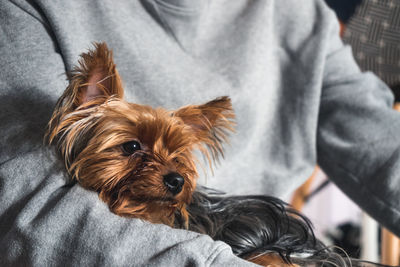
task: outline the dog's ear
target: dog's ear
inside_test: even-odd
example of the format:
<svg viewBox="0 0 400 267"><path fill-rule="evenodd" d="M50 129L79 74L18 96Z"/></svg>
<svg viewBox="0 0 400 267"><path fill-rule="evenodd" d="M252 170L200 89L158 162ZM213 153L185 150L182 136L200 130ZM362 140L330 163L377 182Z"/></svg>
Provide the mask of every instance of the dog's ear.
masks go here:
<svg viewBox="0 0 400 267"><path fill-rule="evenodd" d="M199 148L204 155L210 160L210 153L213 160L217 160L219 155L223 156L223 152L222 143L228 141L227 139L229 132L233 132L235 123L234 120L235 116L232 107L231 101L229 97L223 96L202 105L194 105L183 107L173 113L178 117L193 130L193 134L198 142Z"/></svg>
<svg viewBox="0 0 400 267"><path fill-rule="evenodd" d="M78 107L95 99L103 99L104 101L111 96L115 96L122 99L124 94L121 79L113 61L112 52L105 43L94 43L94 49L90 50L86 53L81 54L77 65L68 75L70 83L69 85L60 99L57 108L63 107L63 112L73 111ZM97 101L97 103L101 102L103 101Z"/></svg>
<svg viewBox="0 0 400 267"><path fill-rule="evenodd" d="M78 61L80 66L75 69L75 75L72 76L72 82L78 82L79 91L78 94L78 104L82 104L101 96L109 97L113 95L119 98L123 98L123 89L121 79L116 68L116 66L113 61L112 52L105 43L94 43L95 49L81 55L81 59Z"/></svg>
<svg viewBox="0 0 400 267"><path fill-rule="evenodd" d="M51 142L60 131L60 121L68 115L78 109L85 110L86 108L102 104L111 96L122 99L124 94L121 80L115 65L113 61L112 52L105 43L94 43L94 48L86 53L81 54L77 66L68 74L69 84L61 97L59 98L48 126L46 136ZM74 122L72 118L63 123L70 124Z"/></svg>

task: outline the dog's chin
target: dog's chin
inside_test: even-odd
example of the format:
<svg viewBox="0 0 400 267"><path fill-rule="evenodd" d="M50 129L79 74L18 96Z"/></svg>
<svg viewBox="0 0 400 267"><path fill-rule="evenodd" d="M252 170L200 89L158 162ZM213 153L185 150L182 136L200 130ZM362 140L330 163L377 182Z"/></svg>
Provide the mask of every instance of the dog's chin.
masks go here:
<svg viewBox="0 0 400 267"><path fill-rule="evenodd" d="M100 193L100 197L107 203L112 212L120 216L145 220L151 222L151 223L164 224L174 227L187 228L188 220L188 212L185 210L191 201L191 195L189 190L182 190L184 191L175 196L166 192L159 194L141 194L130 191L125 191L121 193L114 194L114 198L108 194L104 194Z"/></svg>
<svg viewBox="0 0 400 267"><path fill-rule="evenodd" d="M173 198L154 198L152 199L148 199L145 204L138 202L138 204L133 206L130 210L113 210L114 213L121 216L141 219L153 223L160 224L164 224L173 227L187 228L188 218L186 209L187 203L179 201Z"/></svg>
<svg viewBox="0 0 400 267"><path fill-rule="evenodd" d="M152 198L147 200L147 214L144 215L149 217L143 219L155 223L159 223L168 225L172 227L179 228L187 229L188 227L189 217L188 212L186 209L191 201L191 195L183 194L177 197L172 197Z"/></svg>

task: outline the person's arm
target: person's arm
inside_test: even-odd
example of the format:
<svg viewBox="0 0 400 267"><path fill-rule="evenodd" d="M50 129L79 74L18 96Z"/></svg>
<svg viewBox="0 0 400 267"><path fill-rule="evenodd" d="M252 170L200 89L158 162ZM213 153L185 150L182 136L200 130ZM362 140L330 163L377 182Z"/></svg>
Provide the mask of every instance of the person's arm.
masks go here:
<svg viewBox="0 0 400 267"><path fill-rule="evenodd" d="M1 1L0 6L0 52L2 65L0 69L0 258L0 266L188 266L255 266L231 254L231 248L221 242L214 242L210 237L182 230L178 230L162 225L155 225L139 220L119 217L109 211L107 207L98 197L96 193L85 190L77 184L71 184L62 168L49 150L43 147L42 138L56 100L53 95L61 95L66 86L64 61L57 45L57 40L53 40L51 27L33 5L23 2ZM60 92L56 94L48 92Z"/></svg>
<svg viewBox="0 0 400 267"><path fill-rule="evenodd" d="M388 87L372 73L362 73L359 69L353 58L350 47L344 46L339 37L339 30L336 18L327 7L323 7L327 23L325 29L329 38L327 41L328 47L324 66L318 130L317 135L318 162L331 179L350 197L375 219L398 235L400 235L400 113L393 110L393 96Z"/></svg>

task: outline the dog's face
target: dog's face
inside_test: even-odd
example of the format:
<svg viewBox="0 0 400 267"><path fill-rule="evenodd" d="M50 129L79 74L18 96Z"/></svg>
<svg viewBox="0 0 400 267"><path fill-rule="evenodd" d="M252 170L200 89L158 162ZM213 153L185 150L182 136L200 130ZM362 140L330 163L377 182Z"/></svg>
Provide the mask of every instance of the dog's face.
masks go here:
<svg viewBox="0 0 400 267"><path fill-rule="evenodd" d="M187 106L173 111L130 103L123 100L123 90L121 81L112 59L112 55L105 44L96 44L94 50L81 55L80 66L75 68L70 77L70 84L58 102L49 125L48 134L49 142L55 144L63 159L70 174L84 187L98 192L100 197L107 203L112 211L119 215L145 219L153 222L171 225L177 224L177 214L183 224L187 223L188 217L185 207L190 202L192 193L195 188L197 175L196 160L193 155L193 151L198 149L207 157L210 163L222 153L222 142L226 140L226 133L233 130L233 121L234 116L229 98L222 97L202 105Z"/></svg>

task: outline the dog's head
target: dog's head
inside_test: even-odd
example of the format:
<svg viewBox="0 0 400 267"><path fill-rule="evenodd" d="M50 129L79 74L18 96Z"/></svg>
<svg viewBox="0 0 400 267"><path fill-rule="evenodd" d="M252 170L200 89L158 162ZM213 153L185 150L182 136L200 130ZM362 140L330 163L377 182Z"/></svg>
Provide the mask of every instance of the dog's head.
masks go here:
<svg viewBox="0 0 400 267"><path fill-rule="evenodd" d="M79 64L70 74L70 83L58 102L49 124L47 136L49 143L54 144L60 153L71 176L84 187L98 192L100 197L107 203L112 211L119 215L140 218L154 222L172 225L180 219L183 224L187 224L188 216L185 206L190 202L192 193L195 189L197 175L196 160L192 152L197 149L207 158L210 164L222 154L222 143L226 141L227 133L233 130L234 115L229 97L221 97L205 104L186 106L173 111L130 103L123 100L123 89L120 77L113 62L111 51L103 44L95 44L95 49L81 55Z"/></svg>

